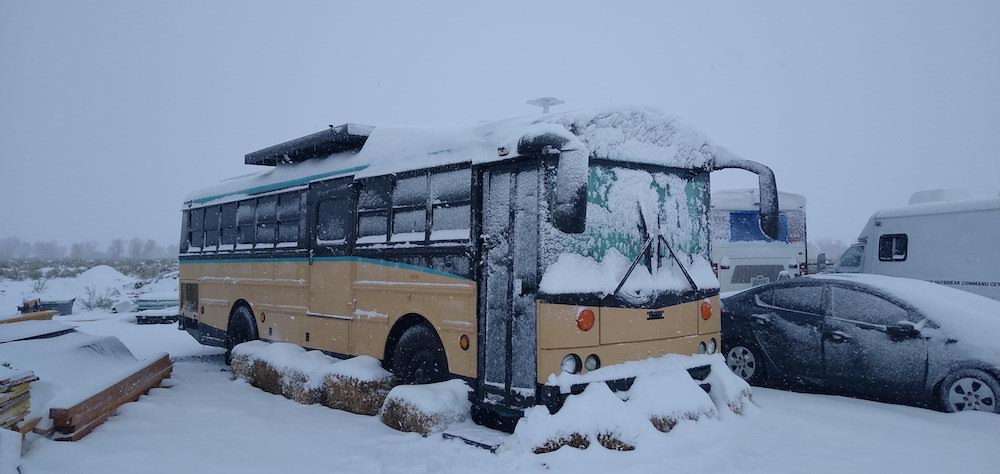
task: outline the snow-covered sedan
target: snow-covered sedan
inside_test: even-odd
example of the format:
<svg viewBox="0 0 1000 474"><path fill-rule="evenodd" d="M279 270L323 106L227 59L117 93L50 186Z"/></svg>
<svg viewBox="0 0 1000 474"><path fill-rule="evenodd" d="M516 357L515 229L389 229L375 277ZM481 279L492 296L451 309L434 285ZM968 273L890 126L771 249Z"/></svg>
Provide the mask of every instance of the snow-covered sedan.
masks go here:
<svg viewBox="0 0 1000 474"><path fill-rule="evenodd" d="M834 274L808 277L757 287L723 299L722 322L723 349L730 369L750 383L801 386L828 392L886 401L928 406L949 411L979 410L1000 413L996 397L1000 394L1000 302L926 281L865 274Z"/></svg>

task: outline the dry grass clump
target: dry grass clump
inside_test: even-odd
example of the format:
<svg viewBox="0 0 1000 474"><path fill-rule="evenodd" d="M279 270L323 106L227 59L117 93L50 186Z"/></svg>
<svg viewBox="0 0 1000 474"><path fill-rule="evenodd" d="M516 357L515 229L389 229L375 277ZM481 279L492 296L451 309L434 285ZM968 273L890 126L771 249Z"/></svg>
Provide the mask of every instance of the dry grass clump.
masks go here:
<svg viewBox="0 0 1000 474"><path fill-rule="evenodd" d="M557 450L564 446L568 446L579 449L587 449L590 445L590 440L585 436L578 433L573 433L569 435L548 440L543 444L534 448L533 451L536 454L542 454L556 451Z"/></svg>
<svg viewBox="0 0 1000 474"><path fill-rule="evenodd" d="M357 378L339 375L329 375L324 378L322 403L326 406L359 414L376 415L382 407L389 392L396 384L395 378L391 377L376 381L362 381Z"/></svg>
<svg viewBox="0 0 1000 474"><path fill-rule="evenodd" d="M620 439L615 433L609 432L602 432L597 435L597 439L600 444L607 449L619 451L630 451L635 450L635 445L627 443Z"/></svg>
<svg viewBox="0 0 1000 474"><path fill-rule="evenodd" d="M670 431L682 420L696 421L706 416L712 416L712 413L710 413L699 411L691 411L675 415L655 416L650 418L650 422L653 424L654 428L661 432L666 433Z"/></svg>

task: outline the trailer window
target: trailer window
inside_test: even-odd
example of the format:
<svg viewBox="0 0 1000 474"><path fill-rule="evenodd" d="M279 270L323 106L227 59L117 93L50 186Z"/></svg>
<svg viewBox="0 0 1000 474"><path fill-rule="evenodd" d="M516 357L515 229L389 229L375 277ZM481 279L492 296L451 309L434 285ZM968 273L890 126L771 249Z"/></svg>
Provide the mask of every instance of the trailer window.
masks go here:
<svg viewBox="0 0 1000 474"><path fill-rule="evenodd" d="M426 174L411 177L398 179L393 190L393 209L392 242L421 241L425 240L426 221L427 191L428 178Z"/></svg>
<svg viewBox="0 0 1000 474"><path fill-rule="evenodd" d="M205 209L205 220L204 224L205 232L205 236L204 247L208 250L214 250L217 248L219 241L219 233L220 217L221 211L220 206L212 206Z"/></svg>
<svg viewBox="0 0 1000 474"><path fill-rule="evenodd" d="M294 244L298 242L300 234L299 223L301 213L300 204L300 192L295 192L283 194L279 196L278 214L278 225L277 242L284 244Z"/></svg>
<svg viewBox="0 0 1000 474"><path fill-rule="evenodd" d="M432 211L431 240L468 239L470 233L471 169L461 169L440 173L436 173L431 176L430 187L430 195Z"/></svg>
<svg viewBox="0 0 1000 474"><path fill-rule="evenodd" d="M905 261L907 254L907 234L886 234L879 237L879 251L878 253L880 261Z"/></svg>

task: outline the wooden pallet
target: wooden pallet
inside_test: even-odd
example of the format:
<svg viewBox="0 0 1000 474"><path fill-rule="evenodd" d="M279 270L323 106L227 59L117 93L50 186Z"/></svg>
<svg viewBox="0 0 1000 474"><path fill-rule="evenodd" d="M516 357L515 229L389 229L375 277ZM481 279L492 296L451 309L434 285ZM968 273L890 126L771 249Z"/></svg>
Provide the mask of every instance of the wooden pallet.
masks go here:
<svg viewBox="0 0 1000 474"><path fill-rule="evenodd" d="M134 373L126 377L97 394L75 405L65 408L50 408L49 416L52 420L55 433L54 439L58 441L75 441L81 439L111 416L120 405L136 400L150 389L159 385L161 381L172 373L172 365L168 356L164 356L149 363Z"/></svg>

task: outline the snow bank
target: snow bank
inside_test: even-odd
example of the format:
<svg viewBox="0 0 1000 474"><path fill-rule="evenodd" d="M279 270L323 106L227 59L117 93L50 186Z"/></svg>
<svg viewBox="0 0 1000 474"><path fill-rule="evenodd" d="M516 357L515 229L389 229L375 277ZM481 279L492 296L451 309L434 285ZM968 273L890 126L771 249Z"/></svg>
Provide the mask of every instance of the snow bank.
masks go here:
<svg viewBox="0 0 1000 474"><path fill-rule="evenodd" d="M518 422L512 440L505 446L505 450L527 448L538 454L554 451L568 445L575 448L586 449L594 442L598 442L603 446L619 450L634 450L640 436L655 431L646 416L640 411L628 409L625 403L602 382L588 385L582 394L569 397L557 413L551 415L545 406L536 406L526 410L523 418Z"/></svg>
<svg viewBox="0 0 1000 474"><path fill-rule="evenodd" d="M612 450L630 450L640 448L642 444L654 442L658 432L669 432L680 423L716 417L721 409L742 414L750 398L750 387L730 371L721 355L685 356L671 355L605 367L582 375L549 376L549 384L559 386L565 394L573 384L588 383L582 394L569 396L560 410L551 415L546 407L538 406L527 410L515 429L514 437L506 449L524 449L539 453L551 452L566 446L587 449L594 442ZM690 376L686 369L706 365L711 366L711 373L705 381L711 385L711 395L701 389L701 383ZM636 377L629 391L615 393L602 381Z"/></svg>
<svg viewBox="0 0 1000 474"><path fill-rule="evenodd" d="M683 420L696 421L704 417L715 417L716 408L711 397L696 383L692 383L692 379L686 371L676 371L637 378L627 393L628 405L649 420L657 431L667 432ZM713 384L712 391L717 390Z"/></svg>
<svg viewBox="0 0 1000 474"><path fill-rule="evenodd" d="M420 433L425 436L432 432L440 431L450 424L463 422L469 418L471 404L468 397L471 389L463 380L453 379L444 382L422 385L398 385L390 391L380 412L380 419L384 424L400 431Z"/></svg>
<svg viewBox="0 0 1000 474"><path fill-rule="evenodd" d="M21 465L21 434L14 431L4 429L0 429L0 474L17 474Z"/></svg>

